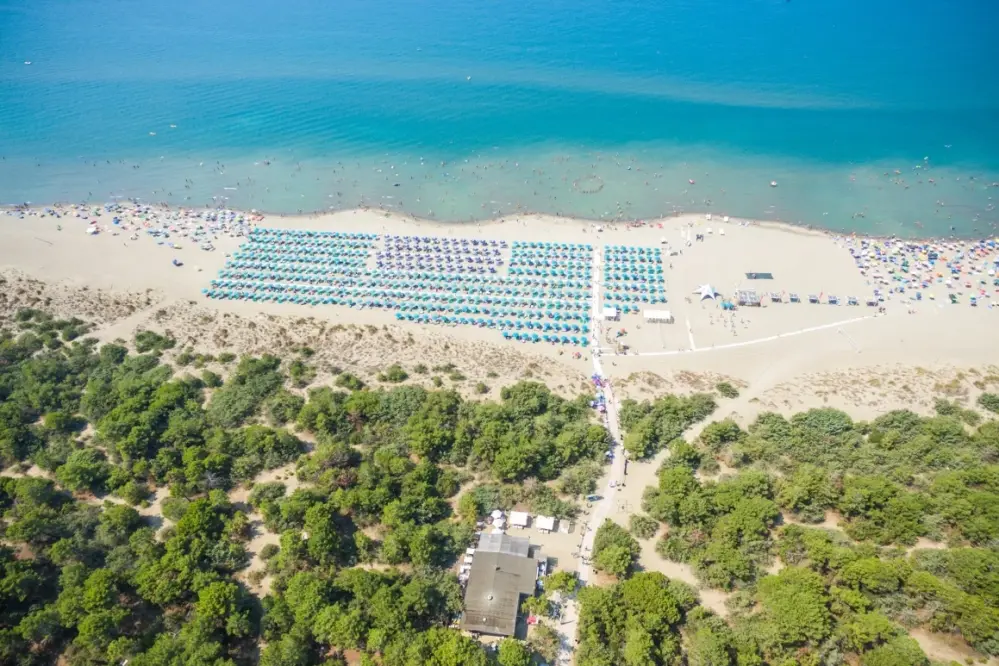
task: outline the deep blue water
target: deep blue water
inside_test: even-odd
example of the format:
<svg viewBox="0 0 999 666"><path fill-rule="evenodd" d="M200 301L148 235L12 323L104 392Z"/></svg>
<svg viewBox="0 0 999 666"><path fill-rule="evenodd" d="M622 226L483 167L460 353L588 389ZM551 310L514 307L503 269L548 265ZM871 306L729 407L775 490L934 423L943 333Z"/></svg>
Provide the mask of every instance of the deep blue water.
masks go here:
<svg viewBox="0 0 999 666"><path fill-rule="evenodd" d="M294 0L151 0L0 0L0 203L133 196L195 205L229 198L228 204L281 211L373 204L451 220L528 210L600 217L647 217L679 210L704 210L869 231L985 233L999 218L993 204L999 173L999 42L995 38L999 5L981 0L954 3L887 0L685 0L651 3L632 0L512 1Z"/></svg>

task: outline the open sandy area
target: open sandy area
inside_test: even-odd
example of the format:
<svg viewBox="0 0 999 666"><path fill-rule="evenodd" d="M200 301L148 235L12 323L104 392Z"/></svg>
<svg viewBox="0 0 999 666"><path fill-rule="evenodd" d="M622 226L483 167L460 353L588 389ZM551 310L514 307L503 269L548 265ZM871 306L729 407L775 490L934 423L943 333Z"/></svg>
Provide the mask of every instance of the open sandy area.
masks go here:
<svg viewBox="0 0 999 666"><path fill-rule="evenodd" d="M997 360L989 335L999 313L986 306L950 305L942 285L936 298L915 303L891 293L883 303L885 314L863 304L875 285L857 269L843 239L803 229L692 216L669 218L639 226L627 224L597 226L589 222L538 216L520 216L472 224L445 224L411 219L380 211L358 210L313 216L253 216L254 225L281 228L508 240L580 242L593 244L597 255L607 244L662 248L668 304L643 307L672 310L674 324L649 324L633 313L593 329L604 356L604 373L622 383L621 397L646 397L669 388L685 376L714 377L745 385L760 403L800 408L810 403L798 384L784 395L776 388L801 378L862 368L884 372L899 368L981 367ZM339 366L366 371L392 363L442 365L452 361L470 381L489 378L490 387L521 376L535 376L568 393L577 392L591 372L590 349L504 341L497 331L469 326L444 327L396 322L391 310L206 299L201 292L245 238L213 233L214 251L204 252L184 234L190 212L155 210L141 216L118 213L122 225L112 225L109 214L82 219L73 207L61 207L58 214L0 212L0 267L7 282L0 296L0 310L9 314L22 305L38 305L97 321L100 339L129 338L138 328L169 329L183 346L187 342L207 351L261 352L312 341L320 352L335 349ZM784 302L723 312L720 301L745 288L784 294ZM861 306L785 302L789 293L858 297ZM824 388L818 402L836 402L835 380L808 380ZM179 230L166 244L144 232L171 224ZM695 291L708 283L721 295L718 300L700 300ZM634 379L643 372L666 379L659 388ZM772 272L773 280L747 280L749 272ZM861 406L872 400L866 389L852 399ZM102 232L92 236L83 233L92 221ZM601 281L599 264L593 281Z"/></svg>

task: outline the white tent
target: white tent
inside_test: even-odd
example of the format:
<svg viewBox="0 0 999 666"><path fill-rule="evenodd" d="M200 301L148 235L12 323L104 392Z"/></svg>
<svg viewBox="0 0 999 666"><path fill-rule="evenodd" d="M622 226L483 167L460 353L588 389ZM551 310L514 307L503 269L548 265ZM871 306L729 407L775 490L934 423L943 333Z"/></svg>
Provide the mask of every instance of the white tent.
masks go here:
<svg viewBox="0 0 999 666"><path fill-rule="evenodd" d="M509 515L510 525L514 527L518 527L523 528L528 526L530 516L525 512L512 511Z"/></svg>
<svg viewBox="0 0 999 666"><path fill-rule="evenodd" d="M553 517L539 515L536 520L535 523L538 529L543 532L549 533L555 531L555 523L556 519Z"/></svg>
<svg viewBox="0 0 999 666"><path fill-rule="evenodd" d="M619 318L619 312L617 308L613 306L604 306L602 312L604 320L612 320L617 321Z"/></svg>
<svg viewBox="0 0 999 666"><path fill-rule="evenodd" d="M675 321L671 311L665 310L644 310L644 316L645 320L650 323L672 323Z"/></svg>
<svg viewBox="0 0 999 666"><path fill-rule="evenodd" d="M713 287L709 284L704 284L699 287L694 293L698 293L700 296L700 300L711 299L715 299L718 294Z"/></svg>
<svg viewBox="0 0 999 666"><path fill-rule="evenodd" d="M497 509L493 511L492 510L491 517L495 519L499 519L503 517L503 515L504 515L502 510Z"/></svg>

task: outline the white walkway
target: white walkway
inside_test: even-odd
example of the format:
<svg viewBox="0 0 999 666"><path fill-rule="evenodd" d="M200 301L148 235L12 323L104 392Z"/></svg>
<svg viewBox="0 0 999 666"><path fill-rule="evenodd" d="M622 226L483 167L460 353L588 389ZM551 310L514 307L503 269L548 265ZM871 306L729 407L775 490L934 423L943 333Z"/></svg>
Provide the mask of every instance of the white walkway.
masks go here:
<svg viewBox="0 0 999 666"><path fill-rule="evenodd" d="M596 530L611 513L617 490L624 482L625 459L622 448L618 406L611 385L605 380L604 393L606 401L605 423L612 438L611 449L614 455L605 486L599 493L601 499L594 504L586 523L580 525L582 536L577 566L577 575L582 584L586 584L592 576L592 568L589 564ZM592 352L594 372L603 378L603 370L599 346L602 333L602 312L600 307L599 292L601 261L600 250L598 246L594 251L593 264L594 268L591 318ZM570 599L565 605L558 630L561 638L561 648L557 663L564 666L571 664L577 629L578 610L575 599Z"/></svg>
<svg viewBox="0 0 999 666"><path fill-rule="evenodd" d="M695 353L700 353L749 346L773 341L822 330L835 328L875 318L875 315L868 315L822 325L815 326L748 341L732 343L710 347L693 348L688 350L675 350L632 353L628 356L668 356ZM691 343L693 344L692 332L691 334ZM607 355L618 355L611 353Z"/></svg>

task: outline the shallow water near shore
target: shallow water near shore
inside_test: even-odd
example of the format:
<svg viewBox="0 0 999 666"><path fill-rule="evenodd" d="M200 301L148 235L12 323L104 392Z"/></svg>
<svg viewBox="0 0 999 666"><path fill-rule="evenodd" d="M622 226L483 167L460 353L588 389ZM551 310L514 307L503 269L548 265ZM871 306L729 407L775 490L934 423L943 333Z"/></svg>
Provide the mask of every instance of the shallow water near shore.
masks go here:
<svg viewBox="0 0 999 666"><path fill-rule="evenodd" d="M859 0L800 2L682 2L653 7L635 2L563 2L532 6L447 0L429 5L390 0L298 4L176 1L131 4L116 0L87 3L47 0L27 5L0 2L0 204L130 198L181 205L219 204L285 213L372 206L440 220L465 221L529 211L598 219L647 219L682 211L778 220L840 230L882 234L982 236L996 233L999 192L999 83L986 69L998 53L986 32L997 10L981 2L962 7L929 7L888 0L872 8Z"/></svg>

